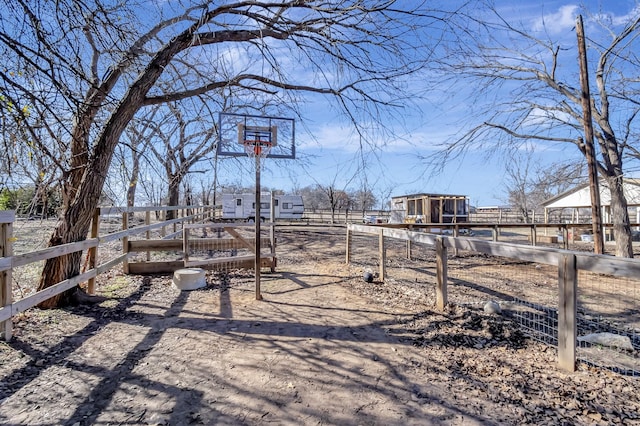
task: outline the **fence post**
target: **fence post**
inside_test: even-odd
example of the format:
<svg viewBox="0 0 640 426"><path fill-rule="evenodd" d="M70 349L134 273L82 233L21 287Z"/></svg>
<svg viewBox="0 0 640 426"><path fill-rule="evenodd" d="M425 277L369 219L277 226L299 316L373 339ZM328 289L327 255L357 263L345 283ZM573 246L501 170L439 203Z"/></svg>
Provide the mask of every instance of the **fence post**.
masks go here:
<svg viewBox="0 0 640 426"><path fill-rule="evenodd" d="M183 227L183 252L184 266L187 267L189 260L189 250L190 252L189 245L190 247L189 238L189 228L187 227Z"/></svg>
<svg viewBox="0 0 640 426"><path fill-rule="evenodd" d="M122 213L122 229L127 231L129 227L128 224L128 213ZM123 254L127 254L129 252L128 247L128 236L124 236L122 239L122 246ZM123 274L129 274L129 268L128 257L125 257L123 264Z"/></svg>
<svg viewBox="0 0 640 426"><path fill-rule="evenodd" d="M269 230L269 234L271 250L271 263L270 270L272 273L275 272L276 264L277 260L276 255L276 247L275 224L276 220L275 215L275 196L273 191L271 192L270 207L270 220L271 224Z"/></svg>
<svg viewBox="0 0 640 426"><path fill-rule="evenodd" d="M442 237L436 237L436 308L443 312L448 302L447 291L447 248L444 244Z"/></svg>
<svg viewBox="0 0 640 426"><path fill-rule="evenodd" d="M10 211L0 212L0 257L11 257L13 254L13 223L15 219L15 212ZM12 303L12 268L0 272L0 307L10 306ZM9 318L3 322L0 322L0 334L2 334L5 341L9 341L12 337L13 327L12 319Z"/></svg>
<svg viewBox="0 0 640 426"><path fill-rule="evenodd" d="M349 227L350 226L347 226L346 245L346 264L350 264L351 250L351 245L352 241L351 240L352 236L352 232Z"/></svg>
<svg viewBox="0 0 640 426"><path fill-rule="evenodd" d="M530 229L531 240L532 242L532 246L537 246L537 228L535 224L533 224Z"/></svg>
<svg viewBox="0 0 640 426"><path fill-rule="evenodd" d="M148 210L145 213L145 224L146 226L150 226L151 222L151 212L152 211ZM147 228L146 235L146 240L150 240L151 235L151 231ZM146 251L146 260L150 262L150 251Z"/></svg>
<svg viewBox="0 0 640 426"><path fill-rule="evenodd" d="M384 238L384 228L381 227L379 230L379 251L380 271L379 269L380 280L383 281L385 280L386 272L385 268L386 262L386 250Z"/></svg>
<svg viewBox="0 0 640 426"><path fill-rule="evenodd" d="M179 218L180 210L178 209L173 208L172 210L173 214L171 215L173 219L177 219ZM175 235L177 231L177 222L173 222L173 231L172 231L174 235L173 235L172 239L175 239Z"/></svg>
<svg viewBox="0 0 640 426"><path fill-rule="evenodd" d="M275 234L275 220L272 220L270 227L270 237L271 263L270 270L273 274L277 265L276 247L277 243L277 242Z"/></svg>
<svg viewBox="0 0 640 426"><path fill-rule="evenodd" d="M456 223L454 226L454 230L453 235L455 238L459 238L460 233L459 232L459 225ZM459 251L457 247L456 248L455 246L453 255L457 257L459 255Z"/></svg>
<svg viewBox="0 0 640 426"><path fill-rule="evenodd" d="M164 225L164 222L166 222L166 215L167 211L165 210L161 210L160 219L162 221L163 225L161 228L161 237L163 240L166 235L166 225Z"/></svg>
<svg viewBox="0 0 640 426"><path fill-rule="evenodd" d="M96 208L93 215L90 234L92 239L99 238L99 232L100 209ZM95 269L97 264L98 246L89 248L89 263L88 265L90 269ZM87 292L92 295L95 294L95 288L96 278L94 277L88 280L87 285Z"/></svg>
<svg viewBox="0 0 640 426"><path fill-rule="evenodd" d="M410 238L406 240L406 258L409 260L413 259L412 258L412 242ZM408 231L411 232L413 231L413 225L409 225L408 227Z"/></svg>
<svg viewBox="0 0 640 426"><path fill-rule="evenodd" d="M558 320L558 362L561 369L572 372L575 371L577 328L576 318L577 314L577 268L575 255L569 254L565 254L559 257L558 273L559 277L559 297Z"/></svg>

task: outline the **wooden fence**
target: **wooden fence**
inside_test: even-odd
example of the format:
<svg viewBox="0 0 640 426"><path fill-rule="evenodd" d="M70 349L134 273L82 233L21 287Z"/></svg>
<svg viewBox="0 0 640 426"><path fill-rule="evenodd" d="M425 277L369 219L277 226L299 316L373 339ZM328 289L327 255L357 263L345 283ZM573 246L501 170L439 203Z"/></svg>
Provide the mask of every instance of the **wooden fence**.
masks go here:
<svg viewBox="0 0 640 426"><path fill-rule="evenodd" d="M415 242L435 247L436 259L436 308L443 311L448 302L447 293L448 272L447 259L449 250L463 250L548 265L552 265L558 269L558 361L560 367L569 371L574 371L576 366L577 318L577 297L578 271L585 271L617 277L636 278L640 277L640 260L621 258L549 247L530 246L503 242L482 240L476 238L438 235L419 231L389 227L351 224L347 227L346 250L346 262L351 263L352 239L354 233L374 235L378 237L378 259L380 280L384 280L387 275L386 266L386 237L405 241L407 245L407 256L411 256L411 245Z"/></svg>
<svg viewBox="0 0 640 426"><path fill-rule="evenodd" d="M13 254L13 224L16 218L13 211L0 211L0 332L6 341L12 338L12 317L54 296L83 283L87 283L87 292L92 295L95 291L95 280L97 276L108 271L117 265L122 264L124 273L129 273L128 261L133 252L129 251L129 237L142 234L148 239L152 230L159 230L164 239L178 238L182 247L182 224L206 220L211 217L213 210L207 207L187 206L164 207L112 207L96 209L88 238L84 241L66 244L17 255ZM16 301L12 298L12 269L76 252L86 252L87 267L82 273ZM115 257L98 264L99 247L118 240L122 240L122 252ZM112 218L120 219L122 224L120 231L100 235L101 224ZM144 212L144 226L130 227L129 216ZM168 211L174 211L178 217L170 220L164 220ZM151 212L155 212L160 221L152 224Z"/></svg>
<svg viewBox="0 0 640 426"><path fill-rule="evenodd" d="M333 217L336 224L345 224L349 223L360 224L373 216L377 220L387 224L392 212L388 210L368 210L363 213L361 210L348 210L340 209L335 211ZM514 212L503 210L492 211L469 212L469 222L480 224L525 223L521 214ZM331 223L332 213L330 209L310 209L306 208L303 215L302 220L312 223ZM556 223L570 223L575 221L575 216L572 216L570 212L562 211L553 211L549 218ZM544 222L545 218L543 213L536 214L530 211L529 218L529 222L540 224Z"/></svg>
<svg viewBox="0 0 640 426"><path fill-rule="evenodd" d="M390 211L380 210L368 210L363 213L362 210L337 210L332 214L331 209L305 209L301 221L309 223L332 223L332 219L334 224L362 223L366 220L375 220L384 223L388 222L390 215Z"/></svg>

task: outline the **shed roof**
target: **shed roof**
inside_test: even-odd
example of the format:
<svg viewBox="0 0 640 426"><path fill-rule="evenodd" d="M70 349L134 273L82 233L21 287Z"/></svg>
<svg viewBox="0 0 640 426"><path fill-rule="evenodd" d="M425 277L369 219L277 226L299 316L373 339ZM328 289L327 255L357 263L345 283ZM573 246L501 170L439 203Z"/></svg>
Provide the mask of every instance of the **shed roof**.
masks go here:
<svg viewBox="0 0 640 426"><path fill-rule="evenodd" d="M545 209L557 208L591 208L591 195L589 185L585 183L547 200L541 204ZM625 195L629 206L640 206L640 179L623 178L623 182ZM607 183L601 180L600 185L600 198L602 206L609 206L611 198Z"/></svg>
<svg viewBox="0 0 640 426"><path fill-rule="evenodd" d="M393 201L393 199L409 198L432 197L437 197L448 198L446 197L455 198L467 198L467 195L451 194L428 193L415 193L417 194L400 195L391 197Z"/></svg>

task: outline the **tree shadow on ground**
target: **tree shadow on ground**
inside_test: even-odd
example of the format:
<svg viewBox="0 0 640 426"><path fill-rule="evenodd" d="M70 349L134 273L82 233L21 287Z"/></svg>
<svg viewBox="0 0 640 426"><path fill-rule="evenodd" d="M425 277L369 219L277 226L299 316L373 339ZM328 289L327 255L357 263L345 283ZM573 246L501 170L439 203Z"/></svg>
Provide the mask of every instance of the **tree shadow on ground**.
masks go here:
<svg viewBox="0 0 640 426"><path fill-rule="evenodd" d="M367 398L396 402L403 398L420 404L400 404L410 417L422 415L425 422L439 423L444 417L458 415L474 419L474 414L441 398L441 390L427 386L408 374L406 366L380 348L412 346L413 340L388 332L391 328L410 319L411 315L391 315L383 309L344 306L343 301L331 300L316 304L298 302L309 296L296 298L296 291L319 291L341 281L338 277L324 276L325 282L309 282L311 275L284 273L279 277L294 287L285 291L277 289L265 292L267 300L248 307L250 312L238 313L232 307L231 286L223 286L205 291L181 292L173 299L158 303L154 313L132 310L150 290L150 278L145 278L138 290L112 307L74 308L74 313L92 317L92 322L47 350L38 350L17 340L14 346L32 358L28 364L3 378L3 382L12 382L11 391L0 398L8 397L35 380L43 369L36 365L37 360L47 358L50 365L60 365L95 376L99 380L88 393L75 399L72 413L63 420L68 424L94 424L112 413L122 423L141 423L153 420L158 424L214 423L255 424L257 419L295 423L305 418L322 419L330 423L341 422L340 413L327 411L321 406L295 403L300 397L281 389L252 387L223 371L212 371L196 366L183 374L191 379L208 375L216 386L215 392L192 380L192 384L168 384L135 371L146 362L149 352L158 349L166 334L181 331L245 347L247 360L235 359L235 371L245 368L253 361L265 362L276 353L287 358L290 365L267 365L268 374L302 382L308 373L317 388L342 386L347 394L364 395L362 403L353 407L353 417L376 422L376 415ZM92 366L91 360L73 360L70 356L91 336L102 333L111 322L147 328L139 341L119 357L115 367ZM156 399L171 401L171 406L150 408L139 406L129 409L114 400L115 394L136 386L154 394ZM190 297L205 296L207 292L219 292L216 304L206 305L207 311L187 307ZM234 392L243 396L234 400L226 399L224 409L211 402L210 392L222 399L225 392ZM420 406L428 403L444 408L446 412L425 417ZM444 367L434 364L427 367L440 370ZM475 421L488 422L488 418L480 416ZM342 319L357 324L339 324ZM379 316L388 318L373 320L369 317ZM255 371L247 376L260 374L260 368ZM251 400L256 404L242 403ZM279 417L273 418L276 409Z"/></svg>

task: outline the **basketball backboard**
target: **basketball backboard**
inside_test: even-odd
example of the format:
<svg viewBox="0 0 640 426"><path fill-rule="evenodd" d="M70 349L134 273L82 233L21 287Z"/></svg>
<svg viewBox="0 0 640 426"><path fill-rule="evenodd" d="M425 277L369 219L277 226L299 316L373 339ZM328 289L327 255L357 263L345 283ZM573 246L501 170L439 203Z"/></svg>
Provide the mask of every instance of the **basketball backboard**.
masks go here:
<svg viewBox="0 0 640 426"><path fill-rule="evenodd" d="M268 158L295 159L295 123L293 119L288 118L229 113L219 113L219 137L217 147L217 155L238 157L247 156L244 142L258 140L271 144Z"/></svg>

